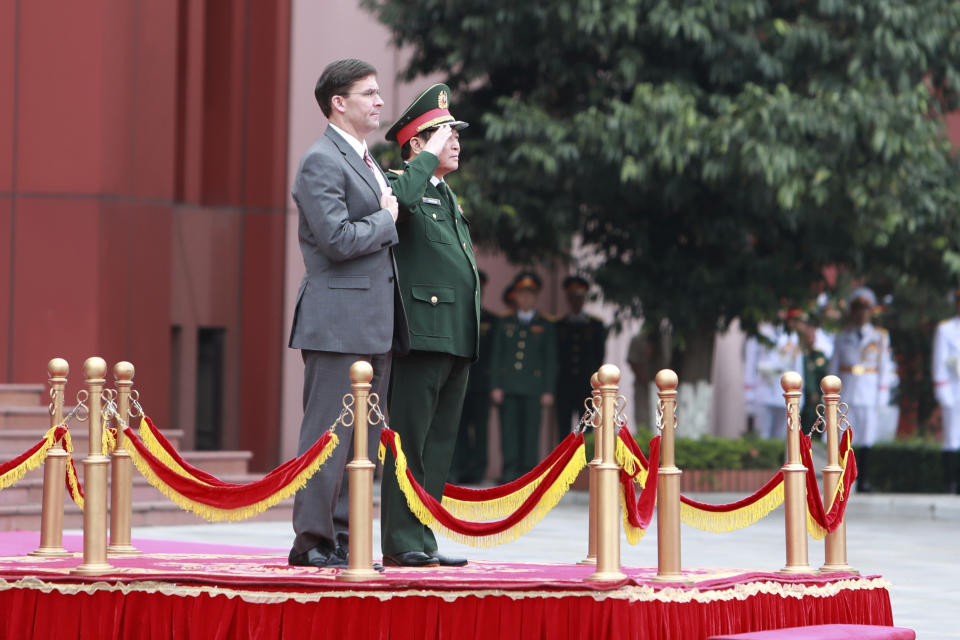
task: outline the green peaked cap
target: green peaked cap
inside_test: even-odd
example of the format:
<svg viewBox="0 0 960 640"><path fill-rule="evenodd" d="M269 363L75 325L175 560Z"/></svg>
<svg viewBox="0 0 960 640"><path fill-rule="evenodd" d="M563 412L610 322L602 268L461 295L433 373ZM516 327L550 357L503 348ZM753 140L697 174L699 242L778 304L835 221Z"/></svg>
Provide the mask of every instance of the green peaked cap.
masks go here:
<svg viewBox="0 0 960 640"><path fill-rule="evenodd" d="M447 124L456 129L467 127L468 123L457 120L449 113L449 101L450 91L447 85L441 83L431 86L412 102L400 117L391 127L385 136L388 141L396 141L401 147L418 133Z"/></svg>

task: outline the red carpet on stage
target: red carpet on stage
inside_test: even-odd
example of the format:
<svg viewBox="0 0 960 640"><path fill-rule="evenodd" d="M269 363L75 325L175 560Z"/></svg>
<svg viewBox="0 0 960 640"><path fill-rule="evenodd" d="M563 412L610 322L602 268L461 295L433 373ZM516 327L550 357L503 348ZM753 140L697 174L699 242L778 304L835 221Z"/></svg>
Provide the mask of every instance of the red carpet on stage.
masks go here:
<svg viewBox="0 0 960 640"><path fill-rule="evenodd" d="M61 558L39 558L25 555L40 543L37 532L0 533L0 638L140 638L157 639L302 638L321 639L398 638L403 639L468 638L652 638L700 640L711 635L825 623L892 624L888 583L879 577L848 574L797 576L739 569L685 570L688 585L652 582L656 569L625 567L626 578L618 583L599 585L582 581L594 568L569 564L471 562L466 568L387 569L382 579L358 584L336 581L337 570L289 567L283 550L137 539L134 543L143 556L109 558L114 571L99 577L74 576L68 572L82 562L79 554ZM67 550L79 549L79 539L64 537Z"/></svg>

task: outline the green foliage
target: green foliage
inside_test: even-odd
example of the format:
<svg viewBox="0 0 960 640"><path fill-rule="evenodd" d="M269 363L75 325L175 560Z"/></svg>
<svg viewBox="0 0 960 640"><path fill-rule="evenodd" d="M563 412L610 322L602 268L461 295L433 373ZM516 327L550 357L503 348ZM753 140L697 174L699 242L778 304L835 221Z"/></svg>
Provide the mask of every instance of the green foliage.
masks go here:
<svg viewBox="0 0 960 640"><path fill-rule="evenodd" d="M750 469L776 469L782 466L785 446L783 440L770 440L747 437L736 439L713 437L704 437L699 439L687 438L676 438L675 443L675 462L679 469L729 470ZM643 451L647 454L652 433L646 430L641 430L633 435ZM592 452L592 431L584 435L590 438L586 451L589 456Z"/></svg>
<svg viewBox="0 0 960 640"><path fill-rule="evenodd" d="M886 492L907 492L938 493L943 491L944 484L941 457L941 448L939 444L919 439L877 444L871 448L867 472L870 483L875 491Z"/></svg>
<svg viewBox="0 0 960 640"><path fill-rule="evenodd" d="M655 322L668 317L678 341L740 317L747 330L776 313L785 298L801 305L821 286L826 266L874 278L881 294L894 293L894 305L916 301L907 292L941 292L960 271L960 162L951 152L942 115L957 107L960 82L960 3L944 0L780 0L554 0L548 3L475 0L364 0L411 55L406 77L439 74L451 85L453 112L472 123L463 138L464 170L456 174L457 188L469 208L475 237L519 262L566 255L576 234L595 252L594 275L606 298Z"/></svg>

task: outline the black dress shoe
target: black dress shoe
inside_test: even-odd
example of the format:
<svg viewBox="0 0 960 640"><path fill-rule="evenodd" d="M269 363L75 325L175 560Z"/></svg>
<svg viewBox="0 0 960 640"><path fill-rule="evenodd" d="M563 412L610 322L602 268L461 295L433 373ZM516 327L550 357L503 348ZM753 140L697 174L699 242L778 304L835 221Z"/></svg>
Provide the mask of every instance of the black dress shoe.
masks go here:
<svg viewBox="0 0 960 640"><path fill-rule="evenodd" d="M348 546L344 545L338 545L334 553L339 557L346 566L349 566L349 553ZM377 562L372 562L372 568L380 573L384 571L383 565Z"/></svg>
<svg viewBox="0 0 960 640"><path fill-rule="evenodd" d="M468 564L468 559L463 557L447 556L435 551L430 554L432 558L434 558L440 566L464 566Z"/></svg>
<svg viewBox="0 0 960 640"><path fill-rule="evenodd" d="M326 551L318 547L314 547L302 553L292 548L288 557L288 564L292 566L310 566L320 568L345 568L348 566L346 562L336 554L335 550Z"/></svg>
<svg viewBox="0 0 960 640"><path fill-rule="evenodd" d="M439 561L435 558L427 554L420 551L408 551L390 555L386 553L383 557L383 564L387 566L418 567L435 567L439 565Z"/></svg>

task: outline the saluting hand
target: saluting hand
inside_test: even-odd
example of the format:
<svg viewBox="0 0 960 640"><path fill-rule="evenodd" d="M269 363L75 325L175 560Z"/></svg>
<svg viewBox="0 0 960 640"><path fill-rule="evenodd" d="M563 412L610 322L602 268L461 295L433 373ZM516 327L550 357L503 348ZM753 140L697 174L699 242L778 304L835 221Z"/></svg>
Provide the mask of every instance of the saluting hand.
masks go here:
<svg viewBox="0 0 960 640"><path fill-rule="evenodd" d="M398 203L397 198L392 194L392 189L388 187L382 194L380 202L382 208L388 210L391 214L395 223L398 218Z"/></svg>
<svg viewBox="0 0 960 640"><path fill-rule="evenodd" d="M431 153L439 157L451 135L453 130L450 125L443 125L435 130L425 145L423 150Z"/></svg>

